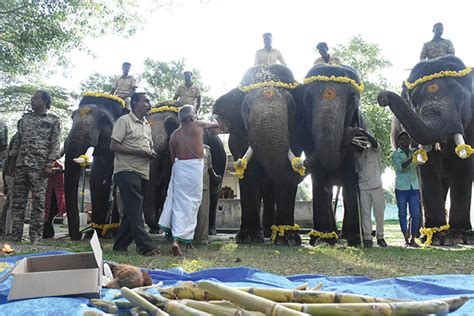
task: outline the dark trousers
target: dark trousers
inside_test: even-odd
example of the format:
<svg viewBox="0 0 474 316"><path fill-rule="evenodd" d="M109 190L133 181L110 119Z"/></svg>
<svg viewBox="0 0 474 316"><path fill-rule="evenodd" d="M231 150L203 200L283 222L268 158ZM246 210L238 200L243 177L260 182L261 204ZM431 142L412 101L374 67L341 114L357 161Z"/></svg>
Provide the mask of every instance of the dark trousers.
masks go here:
<svg viewBox="0 0 474 316"><path fill-rule="evenodd" d="M122 218L115 243L113 247L114 250L127 250L128 247L134 240L137 247L137 251L142 254L153 250L155 247L152 240L144 228L143 214L143 187L144 181L137 173L125 171L114 174L114 183L118 186L123 202L124 210L124 214Z"/></svg>

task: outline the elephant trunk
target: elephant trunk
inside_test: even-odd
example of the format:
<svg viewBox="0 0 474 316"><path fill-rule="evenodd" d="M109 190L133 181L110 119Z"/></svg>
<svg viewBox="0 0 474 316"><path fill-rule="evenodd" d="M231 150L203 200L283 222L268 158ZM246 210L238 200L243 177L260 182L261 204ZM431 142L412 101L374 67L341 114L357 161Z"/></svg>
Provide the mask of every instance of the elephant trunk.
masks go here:
<svg viewBox="0 0 474 316"><path fill-rule="evenodd" d="M424 145L429 145L434 143L447 141L453 135L457 133L463 133L463 127L460 121L454 113L446 113L450 106L448 100L438 100L435 102L426 102L418 105L419 109L418 114L399 96L392 92L384 91L379 94L378 101L381 106L389 106L391 110L402 124L415 142Z"/></svg>

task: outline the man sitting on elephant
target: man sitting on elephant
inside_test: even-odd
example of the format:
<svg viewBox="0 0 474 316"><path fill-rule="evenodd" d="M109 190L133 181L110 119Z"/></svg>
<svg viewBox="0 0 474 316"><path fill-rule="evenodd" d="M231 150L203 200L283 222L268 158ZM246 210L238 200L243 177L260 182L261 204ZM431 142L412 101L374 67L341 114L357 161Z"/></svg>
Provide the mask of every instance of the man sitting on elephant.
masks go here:
<svg viewBox="0 0 474 316"><path fill-rule="evenodd" d="M124 62L122 65L122 76L117 79L114 83L110 94L116 95L124 100L126 104L126 108L130 111L130 99L132 95L135 91L137 87L137 83L134 77L128 74L132 65L128 62Z"/></svg>
<svg viewBox="0 0 474 316"><path fill-rule="evenodd" d="M254 65L268 66L274 64L276 64L278 60L281 64L286 65L286 64L280 51L272 47L272 33L264 33L263 36L264 44L264 48L257 51L255 57Z"/></svg>
<svg viewBox="0 0 474 316"><path fill-rule="evenodd" d="M178 115L179 115L180 127L173 132L170 138L170 149L171 159L173 163L172 174L167 192L167 196L160 219L159 224L162 230L171 235L173 239L172 252L175 256L182 256L183 254L179 246L179 242L186 244L188 248L191 246L197 221L197 216L202 197L203 175L203 137L204 129L218 127L218 123L197 120L196 111L192 105L187 105L180 108Z"/></svg>
<svg viewBox="0 0 474 316"><path fill-rule="evenodd" d="M329 54L328 53L329 48L326 42L321 42L317 44L316 48L321 56L314 61L314 65L324 64L335 65L339 65L341 64L340 59Z"/></svg>
<svg viewBox="0 0 474 316"><path fill-rule="evenodd" d="M450 40L441 38L444 30L443 24L438 22L439 23L434 24L433 29L434 36L432 40L428 42L424 43L420 57L420 61L429 60L448 55L455 55L455 50L453 45Z"/></svg>

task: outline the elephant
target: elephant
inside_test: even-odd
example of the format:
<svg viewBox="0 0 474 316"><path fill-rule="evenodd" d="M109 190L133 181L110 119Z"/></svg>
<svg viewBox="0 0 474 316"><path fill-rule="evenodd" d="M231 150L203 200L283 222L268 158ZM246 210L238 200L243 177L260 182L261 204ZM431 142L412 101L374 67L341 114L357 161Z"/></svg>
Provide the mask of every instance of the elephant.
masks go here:
<svg viewBox="0 0 474 316"><path fill-rule="evenodd" d="M169 150L169 138L174 130L179 127L178 111L182 104L172 100L170 101L161 101L152 108L147 118L152 130L152 134L154 145L154 150L158 156L152 160L150 164L150 180L145 182L144 191L144 213L145 221L152 232L159 232L159 227L158 222L166 198L168 186L170 180L172 167L171 158ZM210 146L213 168L217 174L223 177L226 166L227 157L222 140L216 135L212 135L207 129L204 133L203 142ZM211 183L211 190L214 194L211 197L211 203L209 212L210 220L210 225L209 229L215 229L215 221L216 211L219 195L219 183Z"/></svg>
<svg viewBox="0 0 474 316"><path fill-rule="evenodd" d="M65 171L64 180L66 205L70 239L78 240L82 237L79 231L79 217L77 196L81 167L73 159L83 155L90 146L94 148L94 159L91 167L90 182L90 187L92 207L92 223L97 224L105 224L109 207L109 200L114 156L110 149L111 134L114 123L121 115L129 111L125 109L123 100L111 95L95 93L86 93L80 102L79 108L72 113L72 126L65 142Z"/></svg>
<svg viewBox="0 0 474 316"><path fill-rule="evenodd" d="M355 164L354 149L351 145L354 129L359 128L366 129L362 116L359 112L359 102L362 85L355 70L348 66L343 65L339 66L317 65L310 69L305 78L305 90L303 96L303 100L305 112L304 134L310 136L309 140L304 143L306 159L305 164L307 171L311 171L313 191L313 229L310 233L310 244L314 246L315 242L336 243L339 237L336 225L335 214L332 204L332 188L335 184L343 186L344 215L342 230L342 234L347 240L349 246L356 246L360 244L359 214L357 175L355 171Z"/></svg>
<svg viewBox="0 0 474 316"><path fill-rule="evenodd" d="M388 106L405 128L413 140L419 144L421 149L427 156L426 162L420 161L419 170L424 210L424 227L422 231L428 243L450 245L454 243L472 243L474 239L471 229L470 216L472 173L472 164L469 157L474 139L473 134L474 126L472 119L474 100L471 96L472 90L472 79L469 73L471 68L466 68L463 62L455 56L447 56L436 59L420 62L414 67L405 83L408 101L395 93L388 91L382 91L378 96L378 101L381 106ZM451 206L449 212L449 226L446 220L445 206L448 189L450 189Z"/></svg>
<svg viewBox="0 0 474 316"><path fill-rule="evenodd" d="M266 209L275 209L275 216L270 212L266 212L269 216L264 220L268 223L275 223L272 240L277 244L296 245L302 243L294 222L294 213L295 199L298 183L302 182L301 167L291 164L297 162L302 152L301 136L302 116L302 104L296 102L297 84L290 70L283 65L253 66L245 74L239 88L233 89L216 100L213 110L221 126L229 131L229 147L235 161L236 171L240 178L241 208L242 212L240 229L236 237L237 243L260 243L264 241L259 212L262 196ZM277 234L278 228L282 232Z"/></svg>

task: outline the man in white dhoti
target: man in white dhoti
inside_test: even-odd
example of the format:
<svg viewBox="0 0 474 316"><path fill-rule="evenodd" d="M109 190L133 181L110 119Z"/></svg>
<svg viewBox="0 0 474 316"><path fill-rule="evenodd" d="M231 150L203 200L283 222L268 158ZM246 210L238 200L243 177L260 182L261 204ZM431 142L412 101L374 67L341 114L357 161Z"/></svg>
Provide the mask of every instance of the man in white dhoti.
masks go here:
<svg viewBox="0 0 474 316"><path fill-rule="evenodd" d="M196 112L193 106L186 105L180 108L179 115L180 127L173 132L170 138L170 150L173 167L166 200L163 209L159 222L161 229L172 236L173 243L171 248L172 252L175 256L182 256L183 254L180 247L180 243L184 244L189 248L192 242L197 221L197 216L202 197L203 175L203 130L207 128L214 128L218 127L218 123L197 120Z"/></svg>

